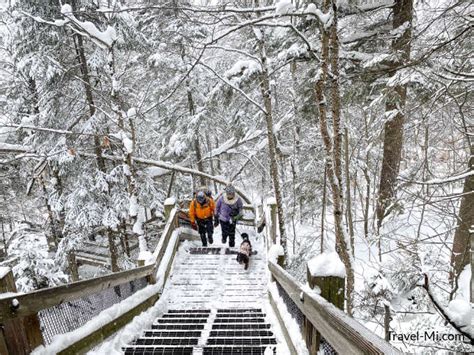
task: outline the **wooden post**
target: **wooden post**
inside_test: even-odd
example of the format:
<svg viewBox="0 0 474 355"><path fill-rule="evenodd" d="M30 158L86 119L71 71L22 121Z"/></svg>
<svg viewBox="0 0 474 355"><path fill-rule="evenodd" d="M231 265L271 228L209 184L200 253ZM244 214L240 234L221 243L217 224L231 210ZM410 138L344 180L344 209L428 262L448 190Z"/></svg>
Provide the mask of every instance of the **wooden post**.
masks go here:
<svg viewBox="0 0 474 355"><path fill-rule="evenodd" d="M345 280L345 278L334 276L318 277L320 276L312 276L308 266L307 269L307 280L310 287L312 290L317 285L321 291L320 295L329 302L336 306L338 309L344 310ZM304 337L310 354L318 353L321 340L321 335L311 323L305 318L304 323Z"/></svg>
<svg viewBox="0 0 474 355"><path fill-rule="evenodd" d="M32 350L44 343L41 332L39 319L35 313L33 315L6 320L0 324L0 354L22 355L31 353ZM0 270L0 293L9 292L17 292L15 283L12 271L10 270L3 272L1 267Z"/></svg>
<svg viewBox="0 0 474 355"><path fill-rule="evenodd" d="M173 208L175 207L176 203L176 199L172 197L168 198L167 198L164 203L164 215L166 220L168 219Z"/></svg>

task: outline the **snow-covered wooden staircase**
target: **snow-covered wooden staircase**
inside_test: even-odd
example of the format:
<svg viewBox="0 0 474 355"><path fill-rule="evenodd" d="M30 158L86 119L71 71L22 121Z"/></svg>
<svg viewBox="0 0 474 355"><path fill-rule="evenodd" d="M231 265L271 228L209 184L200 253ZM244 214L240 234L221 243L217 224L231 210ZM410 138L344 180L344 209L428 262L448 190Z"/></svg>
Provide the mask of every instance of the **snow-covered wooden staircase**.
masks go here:
<svg viewBox="0 0 474 355"><path fill-rule="evenodd" d="M263 240L258 240L252 230L245 230L250 236L256 253L251 258L250 268L246 270L236 262L236 248L230 248L220 243L220 236L217 230L214 244L206 248L199 247L200 242L194 241L183 242L178 250L171 274L162 295L166 300L167 311L155 320L150 329L143 330L141 336L122 349L125 354L235 354L275 354L277 346L281 347L282 340L275 336L274 328L278 326L268 304L267 289L268 278ZM240 237L236 237L236 245L240 243Z"/></svg>
<svg viewBox="0 0 474 355"><path fill-rule="evenodd" d="M309 287L300 283L275 261L283 248L277 244L277 217L275 203L270 199L257 222L252 222L237 227L236 247L230 248L220 243L219 227L214 236L214 244L202 249L199 236L180 220L179 211L171 202L165 209L167 221L157 245L147 264L136 268L69 284L22 294L16 293L12 271L4 273L4 285L10 294L0 300L0 321L7 336L0 337L0 354L30 353L34 348L37 355L90 353L94 355L145 354L256 354L303 355L320 353L365 354L401 354L398 350L330 303ZM249 234L255 253L251 258L250 267L246 270L236 262L236 253L243 230ZM254 230L256 226L265 232L257 236ZM23 323L28 317L28 328ZM246 209L254 212L253 206ZM267 258L267 249L271 257Z"/></svg>

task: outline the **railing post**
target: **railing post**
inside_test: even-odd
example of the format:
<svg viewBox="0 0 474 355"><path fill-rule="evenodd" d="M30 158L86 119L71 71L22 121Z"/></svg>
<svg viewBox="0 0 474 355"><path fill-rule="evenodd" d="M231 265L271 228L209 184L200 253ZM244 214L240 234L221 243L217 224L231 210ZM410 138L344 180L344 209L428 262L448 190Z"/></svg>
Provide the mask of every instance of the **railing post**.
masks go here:
<svg viewBox="0 0 474 355"><path fill-rule="evenodd" d="M34 314L29 316L6 320L0 326L0 354L29 354L34 349L44 343L40 327L40 323L37 314ZM13 274L9 268L0 268L0 293L9 292L17 292ZM15 305L11 304L13 308Z"/></svg>
<svg viewBox="0 0 474 355"><path fill-rule="evenodd" d="M273 245L277 243L277 206L276 201L274 198L270 198L267 203L270 209L271 220L270 233ZM278 265L282 267L284 267L285 261L285 256L283 255L279 255L277 261Z"/></svg>
<svg viewBox="0 0 474 355"><path fill-rule="evenodd" d="M168 219L173 208L174 208L176 204L176 200L174 197L170 197L166 199L164 203L164 215L166 220L168 220Z"/></svg>
<svg viewBox="0 0 474 355"><path fill-rule="evenodd" d="M344 311L345 278L340 276L321 276L317 271L315 272L307 264L307 280L311 289L314 289L316 285L320 291L320 296L340 309ZM321 341L321 335L305 317L304 324L304 335L308 349L311 354L316 353L319 349ZM310 263L314 262L320 265L315 267L316 269L320 269L322 264L326 270L340 270L345 268L337 256L337 258L325 258L327 254L321 254L311 260ZM337 263L337 266L331 265L333 263Z"/></svg>
<svg viewBox="0 0 474 355"><path fill-rule="evenodd" d="M270 234L272 241L273 244L276 244L277 228L277 207L276 200L272 198L267 202L267 203L270 209L271 225L270 230Z"/></svg>

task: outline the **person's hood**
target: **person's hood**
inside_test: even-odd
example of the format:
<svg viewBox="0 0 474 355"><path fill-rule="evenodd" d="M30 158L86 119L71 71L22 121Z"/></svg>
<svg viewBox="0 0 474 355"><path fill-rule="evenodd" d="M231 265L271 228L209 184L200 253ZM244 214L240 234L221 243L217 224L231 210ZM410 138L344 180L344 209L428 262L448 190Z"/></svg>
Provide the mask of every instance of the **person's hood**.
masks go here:
<svg viewBox="0 0 474 355"><path fill-rule="evenodd" d="M238 199L238 197L236 193L234 196L235 197L231 199L229 198L228 198L227 194L223 194L223 199L226 204L232 205L236 203Z"/></svg>

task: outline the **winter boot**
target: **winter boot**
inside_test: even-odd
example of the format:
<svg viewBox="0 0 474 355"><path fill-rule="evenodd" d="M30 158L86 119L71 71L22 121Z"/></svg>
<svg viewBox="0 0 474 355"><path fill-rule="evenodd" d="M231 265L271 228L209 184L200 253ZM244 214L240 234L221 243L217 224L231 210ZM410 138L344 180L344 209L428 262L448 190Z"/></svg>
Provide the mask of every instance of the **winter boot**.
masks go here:
<svg viewBox="0 0 474 355"><path fill-rule="evenodd" d="M205 234L201 234L200 236L202 241L202 245L203 247L207 247L207 241L206 236Z"/></svg>
<svg viewBox="0 0 474 355"><path fill-rule="evenodd" d="M234 247L235 245L235 237L233 237L229 236L229 247Z"/></svg>
<svg viewBox="0 0 474 355"><path fill-rule="evenodd" d="M212 246L213 242L213 237L214 236L210 235L209 234L208 239L209 244L211 244Z"/></svg>

